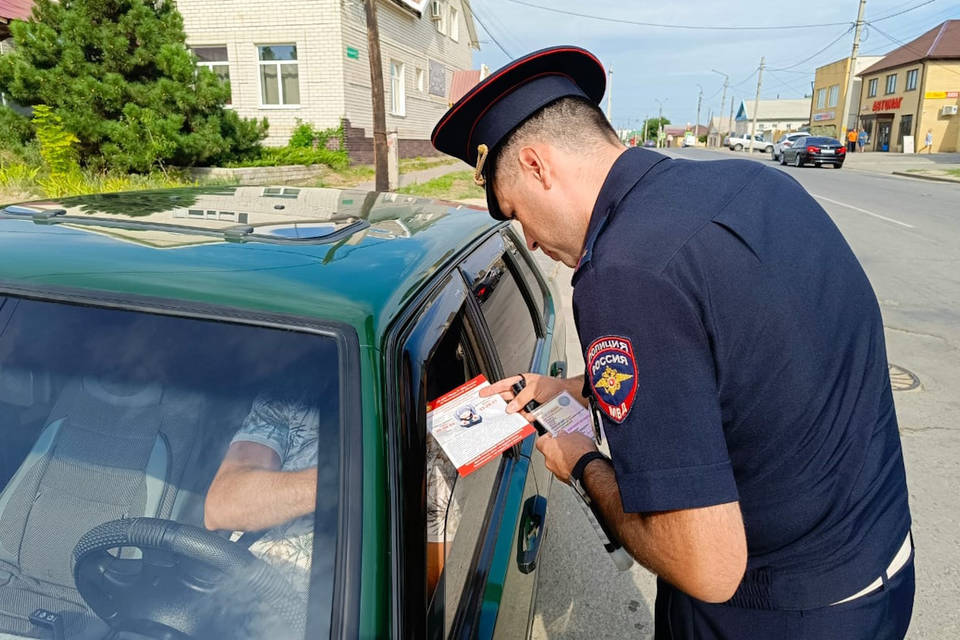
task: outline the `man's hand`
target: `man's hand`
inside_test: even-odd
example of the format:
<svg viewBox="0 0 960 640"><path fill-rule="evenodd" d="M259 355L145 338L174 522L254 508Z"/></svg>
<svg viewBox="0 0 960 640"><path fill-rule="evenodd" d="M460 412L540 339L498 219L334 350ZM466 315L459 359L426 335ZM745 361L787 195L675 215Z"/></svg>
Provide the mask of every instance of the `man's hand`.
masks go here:
<svg viewBox="0 0 960 640"><path fill-rule="evenodd" d="M564 483L568 482L572 471L578 460L586 453L597 450L593 440L579 433L572 434L562 434L556 437L550 436L542 436L537 438L536 443L537 449L544 455L546 468Z"/></svg>
<svg viewBox="0 0 960 640"><path fill-rule="evenodd" d="M522 379L520 375L508 377L493 383L479 392L480 397L487 397L497 393L508 403L506 409L507 413L521 412L526 419L533 422L533 416L521 410L533 399L542 404L550 400L562 391L566 391L586 407L588 401L582 397L583 376L565 379L539 375L534 373L526 373L522 376L526 381L526 387L518 394L514 394L511 386Z"/></svg>

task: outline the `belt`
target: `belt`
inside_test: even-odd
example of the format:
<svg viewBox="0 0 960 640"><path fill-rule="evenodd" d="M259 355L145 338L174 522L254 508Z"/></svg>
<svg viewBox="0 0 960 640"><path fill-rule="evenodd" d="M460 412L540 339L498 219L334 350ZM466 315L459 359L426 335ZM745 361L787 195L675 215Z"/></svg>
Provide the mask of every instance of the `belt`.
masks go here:
<svg viewBox="0 0 960 640"><path fill-rule="evenodd" d="M834 603L831 606L849 602L869 594L882 587L885 581L893 578L896 573L906 565L910 558L913 547L911 534L909 531L905 540L884 572L884 575L878 577L865 588L851 596Z"/></svg>

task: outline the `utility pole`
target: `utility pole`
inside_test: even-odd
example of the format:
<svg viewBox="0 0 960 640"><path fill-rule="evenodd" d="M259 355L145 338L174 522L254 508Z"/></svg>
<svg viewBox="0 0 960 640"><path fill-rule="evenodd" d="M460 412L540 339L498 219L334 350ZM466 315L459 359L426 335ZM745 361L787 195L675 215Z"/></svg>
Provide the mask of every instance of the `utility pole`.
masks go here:
<svg viewBox="0 0 960 640"><path fill-rule="evenodd" d="M374 160L375 168L375 190L379 192L389 190L384 88L379 33L376 10L375 0L364 0L366 20L372 95L373 121Z"/></svg>
<svg viewBox="0 0 960 640"><path fill-rule="evenodd" d="M723 87L723 91L721 103L719 112L719 116L722 121L722 115L724 112L724 108L726 97L727 90L729 83L729 76L724 73L714 69L711 70L714 72L723 75L725 79ZM731 113L733 106L733 98L731 95ZM731 119L732 121L732 114Z"/></svg>
<svg viewBox="0 0 960 640"><path fill-rule="evenodd" d="M612 65L608 70L607 95L607 105L606 114L607 120L613 122L611 121L612 97L612 86L613 70Z"/></svg>
<svg viewBox="0 0 960 640"><path fill-rule="evenodd" d="M657 126L657 140L656 147L661 149L662 140L663 136L662 111L662 101L658 99L654 99L659 103L659 108Z"/></svg>
<svg viewBox="0 0 960 640"><path fill-rule="evenodd" d="M864 15L866 0L860 0L857 19L855 24L853 46L849 66L847 83L842 114L842 123L840 135L840 140L846 145L846 132L850 125L850 112L855 75L855 67L857 60ZM860 110L860 106L858 103L854 120L854 126L857 126Z"/></svg>
<svg viewBox="0 0 960 640"><path fill-rule="evenodd" d="M728 135L732 135L733 131L734 105L735 101L734 96L731 96L730 111L730 116L728 122Z"/></svg>
<svg viewBox="0 0 960 640"><path fill-rule="evenodd" d="M643 121L643 129L642 127L640 146L643 146L646 140L647 124L649 118L647 113Z"/></svg>
<svg viewBox="0 0 960 640"><path fill-rule="evenodd" d="M697 116L694 128L694 147L696 147L699 141L699 123L701 110L702 98L702 92L703 94L702 86L698 84L699 92L698 99Z"/></svg>
<svg viewBox="0 0 960 640"><path fill-rule="evenodd" d="M762 57L760 63L757 88L754 109L754 113L749 142L749 151L753 152L754 138L758 116L758 106L762 82L762 77L765 61L765 57Z"/></svg>

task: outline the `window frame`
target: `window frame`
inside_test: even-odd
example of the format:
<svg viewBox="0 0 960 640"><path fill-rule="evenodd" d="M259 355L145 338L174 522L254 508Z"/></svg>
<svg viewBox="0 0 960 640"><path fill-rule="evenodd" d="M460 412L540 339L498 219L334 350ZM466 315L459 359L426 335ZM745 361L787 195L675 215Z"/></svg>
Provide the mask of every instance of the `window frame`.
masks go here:
<svg viewBox="0 0 960 640"><path fill-rule="evenodd" d="M191 52L198 58L196 65L198 68L203 67L208 69L212 72L220 77L215 68L225 68L227 73L225 79L229 86L231 86L231 68L229 56L229 49L226 44L218 45L193 45L189 47ZM221 61L208 61L200 60L196 52L198 49L222 49L226 58ZM232 106L232 87L231 93L226 103L227 106ZM225 80L221 76L220 80Z"/></svg>
<svg viewBox="0 0 960 640"><path fill-rule="evenodd" d="M832 85L829 89L828 106L832 108L838 106L839 95L839 91L840 85L838 84L836 85Z"/></svg>
<svg viewBox="0 0 960 640"><path fill-rule="evenodd" d="M911 69L906 72L905 91L913 91L917 89L918 81L919 69Z"/></svg>
<svg viewBox="0 0 960 640"><path fill-rule="evenodd" d="M887 74L885 78L885 95L891 95L896 93L897 78L898 74L896 72L892 74Z"/></svg>
<svg viewBox="0 0 960 640"><path fill-rule="evenodd" d="M868 82L868 90L867 97L876 97L878 90L879 77L874 77L876 78L871 78Z"/></svg>
<svg viewBox="0 0 960 640"><path fill-rule="evenodd" d="M286 43L255 44L257 52L258 101L259 109L300 109L302 105L302 97L300 90L300 62L297 42L284 42ZM276 104L264 103L264 79L262 69L266 66L274 66L276 73L277 90L280 102ZM297 75L297 81L298 103L286 103L286 94L283 84L283 69L286 65L296 67ZM261 58L263 49L268 47L293 47L296 57L292 60L265 60Z"/></svg>
<svg viewBox="0 0 960 640"><path fill-rule="evenodd" d="M824 87L818 89L817 94L817 109L825 108L826 104L826 95L827 89Z"/></svg>
<svg viewBox="0 0 960 640"><path fill-rule="evenodd" d="M449 21L448 28L450 39L455 42L459 42L460 37L459 20L459 10L450 3L448 6Z"/></svg>
<svg viewBox="0 0 960 640"><path fill-rule="evenodd" d="M363 527L363 409L360 346L358 335L353 327L344 323L288 314L253 311L200 302L170 299L136 294L83 290L66 287L45 285L28 288L0 281L0 308L10 298L20 298L62 304L159 315L179 318L249 326L325 336L335 340L340 358L340 496L331 619L318 624L314 602L308 599L306 637L318 637L329 621L330 637L356 637L360 628L362 531Z"/></svg>
<svg viewBox="0 0 960 640"><path fill-rule="evenodd" d="M391 109L390 114L397 117L406 117L405 67L405 63L395 59L390 59L389 63L390 67Z"/></svg>

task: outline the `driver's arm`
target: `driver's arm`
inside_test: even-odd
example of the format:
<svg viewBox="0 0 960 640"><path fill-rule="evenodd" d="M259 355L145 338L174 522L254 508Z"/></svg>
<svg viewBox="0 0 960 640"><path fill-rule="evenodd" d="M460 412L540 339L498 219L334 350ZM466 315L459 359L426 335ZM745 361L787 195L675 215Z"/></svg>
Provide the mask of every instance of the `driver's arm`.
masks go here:
<svg viewBox="0 0 960 640"><path fill-rule="evenodd" d="M296 471L281 471L281 461L277 453L268 446L252 442L240 441L232 443L208 491L205 502L204 525L211 530L229 530L256 531L279 525L314 511L316 498L317 467Z"/></svg>

